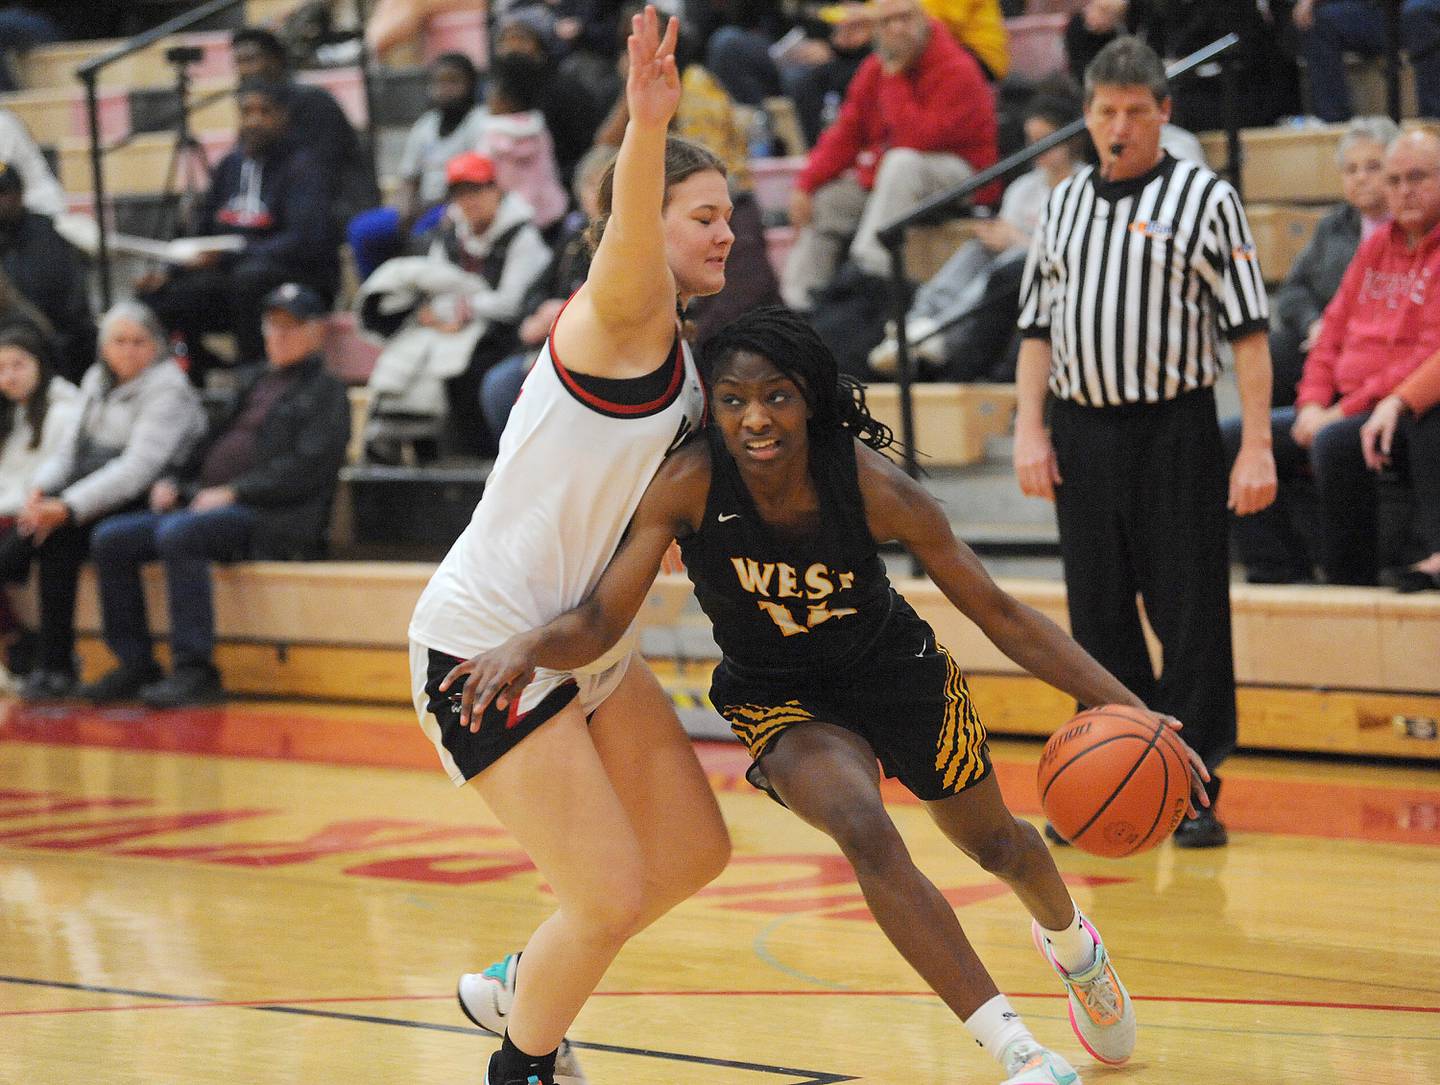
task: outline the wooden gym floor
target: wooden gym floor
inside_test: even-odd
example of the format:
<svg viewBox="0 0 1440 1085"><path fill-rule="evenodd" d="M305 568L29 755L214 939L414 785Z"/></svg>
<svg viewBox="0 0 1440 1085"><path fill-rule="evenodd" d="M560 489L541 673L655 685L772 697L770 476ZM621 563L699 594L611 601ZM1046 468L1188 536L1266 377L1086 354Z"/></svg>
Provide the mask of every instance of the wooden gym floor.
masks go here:
<svg viewBox="0 0 1440 1085"><path fill-rule="evenodd" d="M269 702L169 714L0 705L0 1082L70 1085L477 1083L495 1039L468 1026L453 1004L453 980L517 946L551 905L544 885L474 795L449 787L407 711ZM1229 768L1223 810L1235 837L1229 850L1190 854L1169 847L1117 863L1063 850L1057 858L1078 899L1100 926L1139 1007L1140 1047L1129 1066L1111 1070L1087 1059L1070 1033L1059 988L1032 949L1018 902L947 846L918 807L897 790L892 810L919 861L954 904L983 957L1037 1034L1073 1060L1087 1081L1129 1085L1380 1085L1440 1081L1440 786L1435 770L1238 757ZM881 937L833 845L744 784L738 746L700 748L735 838L735 862L716 884L632 942L572 1031L594 1085L815 1085L845 1081L913 1085L999 1081L999 1074ZM1034 744L999 742L994 748L1002 785L1016 812L1034 817Z"/></svg>

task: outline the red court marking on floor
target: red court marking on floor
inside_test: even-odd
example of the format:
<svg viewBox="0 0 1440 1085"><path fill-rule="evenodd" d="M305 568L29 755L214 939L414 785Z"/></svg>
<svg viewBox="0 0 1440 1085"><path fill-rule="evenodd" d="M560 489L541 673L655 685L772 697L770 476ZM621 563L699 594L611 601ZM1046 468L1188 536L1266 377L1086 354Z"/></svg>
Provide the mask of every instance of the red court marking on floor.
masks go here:
<svg viewBox="0 0 1440 1085"><path fill-rule="evenodd" d="M0 1018L14 1017L158 1010L182 1010L228 1008L453 1001L454 994L441 995L365 996L296 999L228 1000L173 1002L149 1002L117 1006L53 1008L10 1011L0 1011ZM710 997L748 997L939 998L930 990L777 989L739 990L684 989L663 990L597 991L595 997L626 998ZM1258 999L1187 996L1157 996L1135 995L1133 1001L1160 1004L1244 1006L1266 1008L1293 1008L1405 1014L1440 1014L1440 1006L1370 1003L1331 1002L1312 1000ZM1008 998L1058 1000L1067 997L1063 992L1010 992ZM107 994L101 991L87 994Z"/></svg>
<svg viewBox="0 0 1440 1085"><path fill-rule="evenodd" d="M0 740L158 752L285 760L324 764L439 771L438 759L417 725L407 724L398 712L395 723L347 713L345 707L300 705L270 708L251 704L166 712L11 704L0 718ZM1288 779L1230 776L1226 780L1222 814L1232 830L1335 839L1440 846L1440 789L1395 788ZM717 790L759 795L743 780L749 757L737 743L698 743L699 756ZM994 766L1006 800L1017 813L1035 815L1041 813L1034 784L1034 759L998 758ZM886 802L903 806L917 801L895 781L885 781Z"/></svg>

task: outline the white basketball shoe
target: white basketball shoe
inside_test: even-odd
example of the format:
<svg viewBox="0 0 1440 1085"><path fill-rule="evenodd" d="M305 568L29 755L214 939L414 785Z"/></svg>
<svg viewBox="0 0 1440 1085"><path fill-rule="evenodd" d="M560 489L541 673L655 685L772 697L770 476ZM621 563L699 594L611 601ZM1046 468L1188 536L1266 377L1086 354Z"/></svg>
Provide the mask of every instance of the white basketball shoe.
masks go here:
<svg viewBox="0 0 1440 1085"><path fill-rule="evenodd" d="M462 1011L469 1020L479 1027L500 1036L504 1035L515 992L515 981L519 955L511 954L479 973L463 973L457 984L457 1000ZM589 1085L570 1042L566 1039L561 1041L556 1055L555 1085Z"/></svg>
<svg viewBox="0 0 1440 1085"><path fill-rule="evenodd" d="M1094 939L1096 949L1094 962L1082 972L1069 973L1057 962L1038 922L1032 921L1032 936L1037 948L1063 981L1068 993L1069 1017L1072 1028L1085 1050L1102 1063L1117 1065L1126 1061L1133 1052L1136 1041L1136 1020L1132 1001L1109 959L1103 942L1092 924L1082 916L1081 921Z"/></svg>

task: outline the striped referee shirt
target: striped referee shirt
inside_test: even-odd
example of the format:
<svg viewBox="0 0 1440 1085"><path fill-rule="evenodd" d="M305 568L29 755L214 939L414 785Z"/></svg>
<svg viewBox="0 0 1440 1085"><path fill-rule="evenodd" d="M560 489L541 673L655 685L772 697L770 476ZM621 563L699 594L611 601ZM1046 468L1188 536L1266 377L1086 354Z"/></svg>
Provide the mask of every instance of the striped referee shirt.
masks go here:
<svg viewBox="0 0 1440 1085"><path fill-rule="evenodd" d="M1268 326L1268 304L1254 245L1239 197L1231 185L1204 167L1166 155L1152 171L1128 181L1106 182L1089 166L1056 187L1043 210L1027 260L1022 286L1019 328L1023 337L1049 339L1052 359L1049 386L1055 397L1094 407L1158 402L1214 384L1220 371L1216 333L1233 340Z"/></svg>

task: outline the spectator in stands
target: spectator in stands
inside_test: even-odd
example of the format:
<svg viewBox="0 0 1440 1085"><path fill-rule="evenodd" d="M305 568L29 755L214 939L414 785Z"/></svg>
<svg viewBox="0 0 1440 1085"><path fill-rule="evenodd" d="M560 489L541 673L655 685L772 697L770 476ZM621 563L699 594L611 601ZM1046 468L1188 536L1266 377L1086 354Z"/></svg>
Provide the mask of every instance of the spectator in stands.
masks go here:
<svg viewBox="0 0 1440 1085"><path fill-rule="evenodd" d="M23 177L13 165L0 159L0 300L0 320L18 304L25 316L55 337L57 373L75 382L94 358L95 332L84 266L73 248L59 234L49 218L25 207Z"/></svg>
<svg viewBox="0 0 1440 1085"><path fill-rule="evenodd" d="M563 184L572 186L576 164L590 147L612 98L598 98L573 74L563 68L553 51L553 37L547 28L551 21L533 8L524 8L503 17L498 24L494 46L494 59L506 58L518 78L528 84L554 142L557 163ZM612 97L619 97L617 87Z"/></svg>
<svg viewBox="0 0 1440 1085"><path fill-rule="evenodd" d="M522 59L513 57L497 57L490 70L481 138L473 149L493 161L500 189L523 198L531 205L535 225L544 232L560 220L568 208L568 196L560 181L552 137L535 93L538 88L525 76Z"/></svg>
<svg viewBox="0 0 1440 1085"><path fill-rule="evenodd" d="M11 609L5 585L28 580L32 554L28 541L18 533L18 519L32 487L32 479L41 462L54 455L74 427L78 414L78 389L55 372L52 343L44 333L26 324L12 324L0 330L0 456L0 654L0 694L14 692L11 676L29 668L16 660L22 653L21 640L28 641L28 649L33 652L33 637L20 624Z"/></svg>
<svg viewBox="0 0 1440 1085"><path fill-rule="evenodd" d="M379 203L379 193L370 161L355 130L334 98L327 90L293 81L286 48L278 36L267 30L249 27L237 30L232 37L232 55L238 80L243 84L249 82L283 85L289 90L289 123L286 135L309 150L331 186L337 223L342 226L354 215Z"/></svg>
<svg viewBox="0 0 1440 1085"><path fill-rule="evenodd" d="M517 332L520 351L485 372L480 389L481 410L489 433L499 440L523 383L564 304L579 288L588 276L592 251L587 233L590 225L599 215L599 180L616 153L612 146L598 143L576 166L574 192L576 208L565 220L561 234L553 246L554 255L548 271L537 282L525 304L525 313Z"/></svg>
<svg viewBox="0 0 1440 1085"><path fill-rule="evenodd" d="M1425 361L1390 394L1380 401L1360 431L1367 466L1378 472L1392 465L1392 455L1413 498L1412 530L1423 556L1413 564L1384 570L1380 580L1404 593L1440 589L1440 409L1440 351Z"/></svg>
<svg viewBox="0 0 1440 1085"><path fill-rule="evenodd" d="M75 685L74 608L78 575L95 524L107 515L135 507L162 473L186 456L204 431L204 414L198 396L175 361L167 355L165 332L148 308L135 302L120 302L102 318L99 331L100 360L87 371L81 383L77 425L71 427L56 452L36 469L28 496L18 518L18 532L39 568L39 630L34 667L20 692L28 700L60 699L71 695Z"/></svg>
<svg viewBox="0 0 1440 1085"><path fill-rule="evenodd" d="M1309 76L1313 112L1326 122L1348 121L1352 113L1351 98L1345 72L1344 54L1355 53L1367 56L1383 56L1388 50L1387 4L1360 0L1297 0L1291 17L1298 30ZM1414 72L1417 102L1421 116L1440 117L1440 4L1435 0L1402 0L1400 16L1402 45L1407 52Z"/></svg>
<svg viewBox="0 0 1440 1085"><path fill-rule="evenodd" d="M410 128L397 170L399 188L394 205L365 211L351 219L346 232L362 280L387 259L400 254L407 236L417 238L434 228L443 212L446 192L445 167L459 153L475 149L484 130L485 110L477 104L479 76L473 62L462 53L446 53L436 58L429 67L428 98L430 108Z"/></svg>
<svg viewBox="0 0 1440 1085"><path fill-rule="evenodd" d="M907 317L907 339L914 358L940 379L955 381L1013 381L1015 335L1021 277L1032 234L1052 190L1082 163L1078 141L1070 139L1036 157L1033 169L1008 185L997 217L975 219L976 236L962 245L933 278L919 289ZM1028 143L1038 142L1081 117L1078 99L1039 94L1029 102L1024 126ZM892 334L870 353L870 366L876 373L891 374L896 368L896 344Z"/></svg>
<svg viewBox="0 0 1440 1085"><path fill-rule="evenodd" d="M201 341L204 333L233 332L240 363L252 363L264 358L260 322L263 297L286 281L299 281L331 301L339 279L338 236L334 225L333 194L313 151L286 138L290 89L284 84L246 83L239 90L240 126L238 146L218 163L196 220L198 235L234 235L244 242L238 251L208 252L172 274L154 273L137 286L167 328L183 335L188 351L191 379L202 387L206 371L217 362Z"/></svg>
<svg viewBox="0 0 1440 1085"><path fill-rule="evenodd" d="M78 693L96 704L138 698L155 708L214 703L225 695L213 661L214 622L210 568L213 561L306 559L323 554L330 510L350 434L349 398L342 383L326 371L321 349L326 335L328 306L310 287L288 282L265 298L263 327L268 364L242 387L231 409L211 427L187 462L150 486L148 509L108 517L96 528L90 546L99 581L104 640L119 664ZM155 660L141 580L142 564L154 560L163 563L167 585L172 673L164 678Z"/></svg>
<svg viewBox="0 0 1440 1085"><path fill-rule="evenodd" d="M1280 500L1267 511L1235 521L1235 536L1251 582L1285 582L1310 579L1312 564L1308 546L1293 525L1286 507L1294 501L1298 481L1308 469L1320 497L1319 561L1330 584L1373 584L1376 580L1376 486L1364 458L1360 432L1373 408L1440 348L1440 330L1433 285L1440 276L1440 134L1414 130L1395 139L1385 158L1385 185L1392 221L1361 244L1324 316L1317 342L1306 359L1294 406L1272 411L1272 437L1280 484ZM1224 429L1231 454L1238 443L1238 428L1232 421Z"/></svg>
<svg viewBox="0 0 1440 1085"><path fill-rule="evenodd" d="M25 196L24 202L27 209L50 218L65 212L67 208L67 198L40 149L22 121L10 110L0 108L0 158L17 171L21 179Z"/></svg>
<svg viewBox="0 0 1440 1085"><path fill-rule="evenodd" d="M473 0L380 0L371 11L365 29L366 44L375 56L383 60L392 49L415 41L421 35L427 19L452 11L475 7Z"/></svg>
<svg viewBox="0 0 1440 1085"><path fill-rule="evenodd" d="M551 262L551 253L534 224L532 210L522 197L502 190L492 161L472 151L452 160L448 168L449 207L424 256L399 258L386 262L363 285L356 301L366 328L389 337L370 377L371 421L367 429L367 449L374 459L392 459L396 420L408 432L417 418L438 425L448 417L457 448L480 455L493 451L494 437L486 431L477 396L484 372L513 352L527 295Z"/></svg>
<svg viewBox="0 0 1440 1085"><path fill-rule="evenodd" d="M1353 120L1339 143L1337 154L1344 201L1321 220L1303 251L1297 257L1280 289L1273 295L1270 337L1274 379L1271 404L1277 408L1293 405L1306 353L1313 347L1320 330L1322 313L1336 291L1360 243L1382 227L1389 217L1383 178L1385 151L1400 131L1388 117L1366 117Z"/></svg>
<svg viewBox="0 0 1440 1085"><path fill-rule="evenodd" d="M31 10L24 4L8 4L0 10L0 92L7 93L22 89L13 70L13 63L38 45L60 40L60 28L43 12Z"/></svg>
<svg viewBox="0 0 1440 1085"><path fill-rule="evenodd" d="M850 83L861 64L871 51L873 29L867 6L856 1L835 5L834 23L829 30L824 52L817 55L815 62L792 74L786 81L786 92L793 102L807 146L813 146L823 130L834 122Z"/></svg>
<svg viewBox="0 0 1440 1085"><path fill-rule="evenodd" d="M889 255L876 236L878 228L929 196L954 185L996 160L996 125L993 95L974 56L963 49L913 0L880 0L875 9L876 45L850 85L837 121L822 134L796 181L790 204L790 218L799 233L782 276L782 294L791 308L810 309L815 291L831 281L850 235L849 254L860 277L879 277L889 273Z"/></svg>
<svg viewBox="0 0 1440 1085"><path fill-rule="evenodd" d="M1298 77L1294 60L1280 49L1281 26L1275 19L1285 11L1285 4L1242 0L1086 0L1067 23L1065 39L1071 73L1077 80L1101 49L1122 34L1138 35L1169 63L1178 60L1232 31L1241 39L1224 60L1236 67L1240 92L1235 100L1238 126L1267 126L1282 114L1298 112ZM1175 80L1173 121L1191 133L1219 129L1225 126L1223 81L1219 62L1210 62Z"/></svg>

